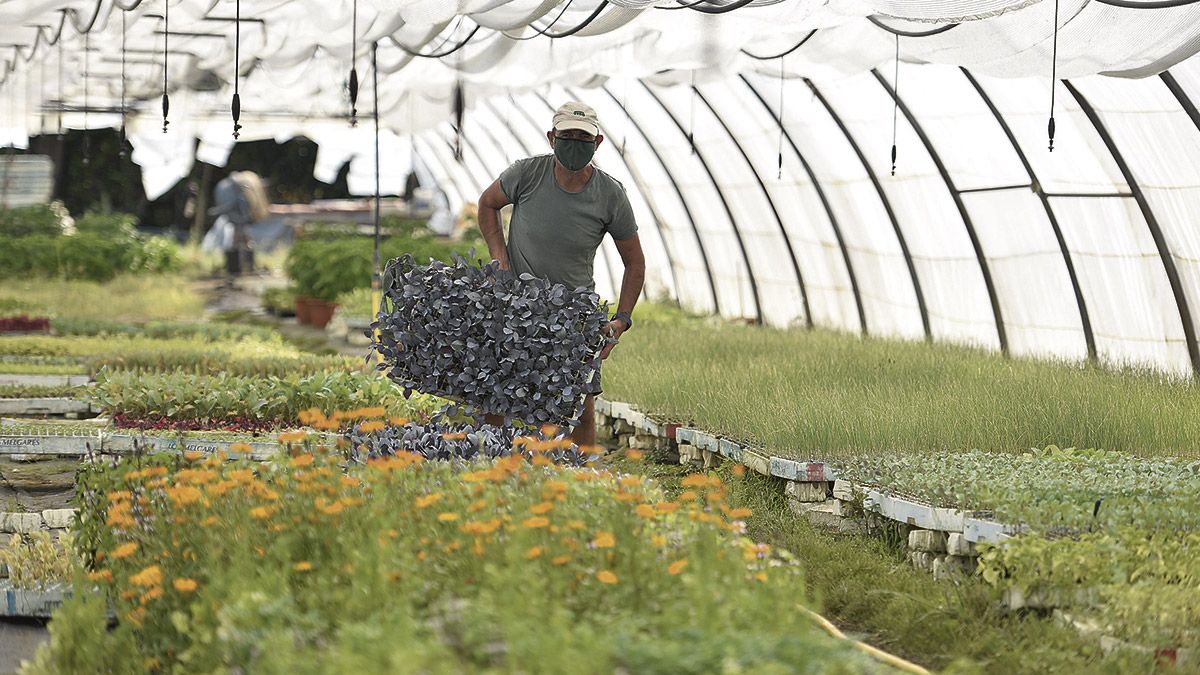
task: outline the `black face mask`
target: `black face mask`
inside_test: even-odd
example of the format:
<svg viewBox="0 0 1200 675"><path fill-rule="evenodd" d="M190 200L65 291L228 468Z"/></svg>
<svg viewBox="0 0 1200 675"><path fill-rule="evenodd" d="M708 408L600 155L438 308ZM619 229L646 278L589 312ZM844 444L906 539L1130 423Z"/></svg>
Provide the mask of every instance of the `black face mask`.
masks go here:
<svg viewBox="0 0 1200 675"><path fill-rule="evenodd" d="M570 171L578 171L586 167L593 157L596 149L595 141L554 138L554 153L559 162Z"/></svg>

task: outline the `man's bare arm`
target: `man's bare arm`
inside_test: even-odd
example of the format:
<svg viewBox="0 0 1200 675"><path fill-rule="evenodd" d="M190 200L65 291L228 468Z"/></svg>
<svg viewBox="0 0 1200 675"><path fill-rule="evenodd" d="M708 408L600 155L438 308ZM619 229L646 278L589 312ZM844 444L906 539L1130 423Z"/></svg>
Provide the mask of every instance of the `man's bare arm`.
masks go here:
<svg viewBox="0 0 1200 675"><path fill-rule="evenodd" d="M502 269L509 270L510 266L503 231L500 220L499 210L511 202L501 189L498 179L486 189L480 197L478 207L478 224L482 235L488 246L492 259L499 261Z"/></svg>
<svg viewBox="0 0 1200 675"><path fill-rule="evenodd" d="M613 240L624 264L624 271L617 311L631 314L641 293L645 278L645 262L639 236L635 235L625 240Z"/></svg>

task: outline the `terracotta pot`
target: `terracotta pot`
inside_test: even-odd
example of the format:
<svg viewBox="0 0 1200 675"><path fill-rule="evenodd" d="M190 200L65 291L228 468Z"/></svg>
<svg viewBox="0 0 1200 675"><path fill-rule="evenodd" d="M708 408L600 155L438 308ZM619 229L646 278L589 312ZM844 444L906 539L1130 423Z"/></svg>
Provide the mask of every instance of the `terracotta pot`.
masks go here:
<svg viewBox="0 0 1200 675"><path fill-rule="evenodd" d="M315 327L323 329L330 321L338 305L335 302L314 299L310 300L309 312L310 324Z"/></svg>
<svg viewBox="0 0 1200 675"><path fill-rule="evenodd" d="M311 310L314 299L306 296L298 296L295 301L295 311L298 323L307 325L311 325Z"/></svg>

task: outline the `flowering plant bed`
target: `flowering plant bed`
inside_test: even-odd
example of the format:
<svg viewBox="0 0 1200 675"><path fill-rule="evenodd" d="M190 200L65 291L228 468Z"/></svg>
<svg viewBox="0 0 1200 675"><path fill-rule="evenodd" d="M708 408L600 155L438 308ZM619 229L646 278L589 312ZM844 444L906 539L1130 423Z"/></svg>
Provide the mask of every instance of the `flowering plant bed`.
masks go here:
<svg viewBox="0 0 1200 675"><path fill-rule="evenodd" d="M49 333L51 329L50 320L46 317L31 317L24 315L0 317L0 333Z"/></svg>
<svg viewBox="0 0 1200 675"><path fill-rule="evenodd" d="M463 461L497 458L517 454L533 461L546 461L564 465L581 466L598 459L601 448L580 448L568 437L562 435L566 430L550 424L536 429L523 429L512 426L501 426L448 423L435 417L429 424L406 422L400 425L387 425L378 421L369 421L356 425L345 437L351 449L350 456L359 461L392 456L406 452L413 452L428 460Z"/></svg>
<svg viewBox="0 0 1200 675"><path fill-rule="evenodd" d="M221 375L211 376L118 372L98 373L90 395L94 404L111 415L119 425L131 428L199 429L208 427L241 431L262 431L283 426L296 426L302 411L315 408L324 411L355 409L368 406L383 406L389 414L417 420L428 418L437 403L434 398L422 396L406 400L391 382L372 374L332 373L259 378Z"/></svg>
<svg viewBox="0 0 1200 675"><path fill-rule="evenodd" d="M542 669L557 672L651 672L686 665L689 672L786 670L797 662L845 673L877 670L849 647L820 634L795 605L803 599L803 581L790 556L740 537L745 512L724 505L724 487L717 478L697 475L684 480L688 491L673 501L643 478L532 464L516 456L460 468L405 453L342 469L340 452L297 445L276 464L258 466L195 455L133 459L88 467L81 477L80 546L90 574L54 618L51 642L27 672L54 672L76 662L113 673L185 662L191 670L210 672L236 664L250 671L351 669L355 672ZM110 606L115 610L116 627L101 631Z"/></svg>

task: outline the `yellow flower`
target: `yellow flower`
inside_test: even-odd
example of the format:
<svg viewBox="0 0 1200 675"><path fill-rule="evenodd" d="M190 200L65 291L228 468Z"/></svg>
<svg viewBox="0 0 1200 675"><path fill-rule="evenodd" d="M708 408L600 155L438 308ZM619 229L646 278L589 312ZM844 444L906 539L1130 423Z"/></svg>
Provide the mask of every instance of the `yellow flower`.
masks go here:
<svg viewBox="0 0 1200 675"><path fill-rule="evenodd" d="M406 425L409 421L408 419L402 417L394 416L389 418L389 422L392 426L396 426L401 427Z"/></svg>
<svg viewBox="0 0 1200 675"><path fill-rule="evenodd" d="M198 584L194 579L186 578L178 578L173 581L173 585L176 590L182 593L189 593L193 592L197 589Z"/></svg>
<svg viewBox="0 0 1200 675"><path fill-rule="evenodd" d="M534 516L523 521L522 526L529 529L547 527L550 523L548 518L541 516Z"/></svg>
<svg viewBox="0 0 1200 675"><path fill-rule="evenodd" d="M764 582L768 580L768 575L764 572L760 571L754 575L754 578L759 581Z"/></svg>
<svg viewBox="0 0 1200 675"><path fill-rule="evenodd" d="M259 506L251 509L250 514L253 518L260 520L264 520L271 517L273 510L272 508L264 506Z"/></svg>
<svg viewBox="0 0 1200 675"><path fill-rule="evenodd" d="M163 595L163 591L161 587L155 586L146 591L141 597L140 600L141 604L145 604L150 601L157 599Z"/></svg>
<svg viewBox="0 0 1200 675"><path fill-rule="evenodd" d="M375 420L375 421L364 422L359 425L359 430L364 433L370 433L384 430L386 428L386 424L382 421Z"/></svg>
<svg viewBox="0 0 1200 675"><path fill-rule="evenodd" d="M543 548L540 546L535 546L529 549L528 549L524 557L529 560L535 559L541 556L543 552Z"/></svg>
<svg viewBox="0 0 1200 675"><path fill-rule="evenodd" d="M654 546L661 547L665 547L668 542L666 537L662 535L655 535L651 537L651 541Z"/></svg>
<svg viewBox="0 0 1200 675"><path fill-rule="evenodd" d="M486 507L486 500L481 499L473 502L469 505L467 509L469 513L473 513L481 510Z"/></svg>
<svg viewBox="0 0 1200 675"><path fill-rule="evenodd" d="M441 493L433 493L433 494L422 496L417 498L414 503L415 507L419 509L423 509L428 507L440 500L442 496Z"/></svg>
<svg viewBox="0 0 1200 675"><path fill-rule="evenodd" d="M668 573L671 575L679 575L689 563L685 558L671 563L668 567Z"/></svg>
<svg viewBox="0 0 1200 675"><path fill-rule="evenodd" d="M571 558L569 555L561 555L552 559L552 564L559 566L564 565L569 562L570 562Z"/></svg>
<svg viewBox="0 0 1200 675"><path fill-rule="evenodd" d="M610 532L600 532L591 543L595 548L612 548L615 544L615 536Z"/></svg>
<svg viewBox="0 0 1200 675"><path fill-rule="evenodd" d="M443 522L449 522L453 521L458 520L459 514L452 512L443 512L438 515L438 521Z"/></svg>
<svg viewBox="0 0 1200 675"><path fill-rule="evenodd" d="M134 585L146 587L156 586L160 584L163 577L161 569L158 565L151 565L140 572L128 578Z"/></svg>
<svg viewBox="0 0 1200 675"><path fill-rule="evenodd" d="M583 530L586 526L583 520L570 520L567 524L567 528L574 530Z"/></svg>
<svg viewBox="0 0 1200 675"><path fill-rule="evenodd" d="M199 460L204 457L204 453L200 451L192 450L188 450L183 453L184 459L189 462L194 462Z"/></svg>
<svg viewBox="0 0 1200 675"><path fill-rule="evenodd" d="M636 509L637 515L643 518L650 519L655 518L657 514L655 508L648 504L643 503L638 505Z"/></svg>
<svg viewBox="0 0 1200 675"><path fill-rule="evenodd" d="M386 412L385 407L377 407L363 408L357 411L362 418L376 418L385 416Z"/></svg>
<svg viewBox="0 0 1200 675"><path fill-rule="evenodd" d="M242 442L234 443L230 446L230 451L241 454L246 454L252 452L252 448L249 444Z"/></svg>
<svg viewBox="0 0 1200 675"><path fill-rule="evenodd" d="M596 575L597 579L602 583L611 585L618 583L619 580L616 574L608 570L601 570Z"/></svg>
<svg viewBox="0 0 1200 675"><path fill-rule="evenodd" d="M313 569L312 563L308 561L301 561L293 564L293 569L296 571L308 571Z"/></svg>
<svg viewBox="0 0 1200 675"><path fill-rule="evenodd" d="M541 502L531 507L530 511L535 514L541 515L553 510L554 504L550 502Z"/></svg>

